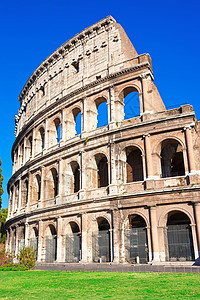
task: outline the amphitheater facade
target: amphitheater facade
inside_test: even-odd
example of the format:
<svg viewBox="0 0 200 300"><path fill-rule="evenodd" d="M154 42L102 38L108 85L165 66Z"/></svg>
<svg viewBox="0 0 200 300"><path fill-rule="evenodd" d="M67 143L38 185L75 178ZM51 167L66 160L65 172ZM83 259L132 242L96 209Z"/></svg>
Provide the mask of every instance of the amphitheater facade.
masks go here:
<svg viewBox="0 0 200 300"><path fill-rule="evenodd" d="M6 226L7 231L6 250L17 254L22 245L31 245L37 250L37 262L89 263L94 262L132 263L136 262L193 261L199 257L200 245L200 127L191 105L184 105L175 109L167 110L154 83L151 59L149 54L138 55L122 27L112 17L108 16L75 36L61 46L42 63L29 78L19 96L20 108L15 118L16 124L15 132L16 138L12 149L13 173L8 183L9 201L9 208ZM134 101L139 103L139 112L135 117ZM100 126L100 114L107 119L104 126ZM127 104L130 110L126 113Z"/></svg>

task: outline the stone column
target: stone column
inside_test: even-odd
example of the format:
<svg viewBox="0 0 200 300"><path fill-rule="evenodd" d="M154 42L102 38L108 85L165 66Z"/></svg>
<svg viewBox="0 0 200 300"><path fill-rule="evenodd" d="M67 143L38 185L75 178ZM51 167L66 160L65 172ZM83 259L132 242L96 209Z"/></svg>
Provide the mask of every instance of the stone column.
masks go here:
<svg viewBox="0 0 200 300"><path fill-rule="evenodd" d="M110 129L115 128L116 128L118 123L123 121L124 119L124 106L123 99L116 99L115 94L114 86L111 86L108 91L108 121L109 127Z"/></svg>
<svg viewBox="0 0 200 300"><path fill-rule="evenodd" d="M58 176L59 182L58 189L59 201L58 199L59 203L57 204L61 204L63 199L64 193L64 163L63 159L60 159L59 164L59 171Z"/></svg>
<svg viewBox="0 0 200 300"><path fill-rule="evenodd" d="M150 85L152 80L151 77L152 76L150 72L147 72L140 75L141 79L142 91L143 96L142 98L143 102L142 104L142 108L141 110L143 114L151 113L152 111L152 91L150 94L149 89L149 85Z"/></svg>
<svg viewBox="0 0 200 300"><path fill-rule="evenodd" d="M200 256L200 201L194 201L193 204L194 209L194 213L196 225L197 243L198 247L198 256Z"/></svg>
<svg viewBox="0 0 200 300"><path fill-rule="evenodd" d="M157 218L156 205L151 205L150 207L149 205L150 215L151 233L152 247L153 261L160 261L159 256L159 246L158 239L157 222Z"/></svg>
<svg viewBox="0 0 200 300"><path fill-rule="evenodd" d="M147 236L148 250L149 262L153 261L152 260L152 255L153 257L152 253L152 249L151 234L151 227L149 226L146 227L147 231Z"/></svg>
<svg viewBox="0 0 200 300"><path fill-rule="evenodd" d="M115 147L114 142L110 142L109 147L110 161L108 165L108 169L109 175L108 173L109 183L109 194L117 194L117 184L116 175L115 158Z"/></svg>
<svg viewBox="0 0 200 300"><path fill-rule="evenodd" d="M22 184L22 181L20 177L19 182L19 189L18 202L18 206L17 211L19 214L21 207L21 200L22 196L21 198L22 194L22 190L21 188Z"/></svg>
<svg viewBox="0 0 200 300"><path fill-rule="evenodd" d="M197 239L196 228L196 224L190 224L192 235L193 246L194 252L194 256L195 260L199 258L199 252L198 247L199 249Z"/></svg>
<svg viewBox="0 0 200 300"><path fill-rule="evenodd" d="M56 261L59 262L64 262L63 247L64 249L63 241L62 230L62 226L63 220L60 216L57 220L57 257Z"/></svg>
<svg viewBox="0 0 200 300"><path fill-rule="evenodd" d="M6 238L5 247L5 251L6 253L9 252L9 247L10 239L10 235L8 230L6 230Z"/></svg>
<svg viewBox="0 0 200 300"><path fill-rule="evenodd" d="M48 117L45 121L45 135L44 140L45 138L44 145L44 149L42 150L47 149L50 147L50 132L49 125L49 121Z"/></svg>
<svg viewBox="0 0 200 300"><path fill-rule="evenodd" d="M119 214L119 210L116 208L114 208L112 212L110 213L112 213L111 218L112 216L112 223L113 229L112 233L113 249L113 262L115 263L119 263L120 257L119 249L120 237L120 229Z"/></svg>
<svg viewBox="0 0 200 300"><path fill-rule="evenodd" d="M16 238L15 242L16 248L15 246L15 251L14 255L17 256L19 247L19 227L20 226L16 225Z"/></svg>
<svg viewBox="0 0 200 300"><path fill-rule="evenodd" d="M37 129L33 128L32 133L32 158L34 158L36 151L36 130Z"/></svg>
<svg viewBox="0 0 200 300"><path fill-rule="evenodd" d="M64 143L67 139L67 120L68 116L67 109L65 108L63 109L62 118L63 116L62 125L62 141L64 141Z"/></svg>
<svg viewBox="0 0 200 300"><path fill-rule="evenodd" d="M26 221L25 226L25 246L29 246L29 225Z"/></svg>
<svg viewBox="0 0 200 300"><path fill-rule="evenodd" d="M39 209L40 208L44 207L45 195L45 181L46 183L45 176L45 168L43 165L41 168L41 189L40 194L41 192L40 199L38 205Z"/></svg>
<svg viewBox="0 0 200 300"><path fill-rule="evenodd" d="M195 161L193 148L193 144L191 130L191 126L187 126L184 128L185 132L185 136L187 148L187 152L188 158L189 169L190 173L195 173L196 168L195 167Z"/></svg>
<svg viewBox="0 0 200 300"><path fill-rule="evenodd" d="M38 226L39 224L38 229L38 252L37 261L39 262L44 261L43 254L43 241L44 237L43 228L44 227L43 222L44 221L40 220Z"/></svg>
<svg viewBox="0 0 200 300"><path fill-rule="evenodd" d="M145 149L146 163L146 167L147 179L152 179L153 177L153 173L152 160L151 149L150 134L145 134L144 136L143 134L144 142ZM145 173L144 171L143 173Z"/></svg>
<svg viewBox="0 0 200 300"><path fill-rule="evenodd" d="M86 263L88 260L87 253L88 247L87 243L88 235L87 228L88 216L86 212L81 215L81 234L82 246L81 250L82 252L82 256L81 254L82 258L81 261L82 263Z"/></svg>

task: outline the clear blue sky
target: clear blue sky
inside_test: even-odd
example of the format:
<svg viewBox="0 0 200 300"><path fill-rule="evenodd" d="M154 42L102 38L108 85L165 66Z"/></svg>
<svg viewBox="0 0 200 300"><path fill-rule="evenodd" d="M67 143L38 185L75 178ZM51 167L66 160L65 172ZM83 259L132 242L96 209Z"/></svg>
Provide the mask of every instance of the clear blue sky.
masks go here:
<svg viewBox="0 0 200 300"><path fill-rule="evenodd" d="M0 154L4 178L3 208L8 206L8 197L6 191L6 184L11 175L12 165L10 153L14 137L14 116L19 108L18 96L28 78L40 63L57 48L67 40L87 27L111 14L124 28L129 37L139 54L150 53L153 64L155 82L166 106L171 107L188 102L193 105L198 119L200 119L199 99L200 77L200 0L154 1L145 0L141 1L129 0L120 1L116 0L86 1L37 0L33 1L1 1L0 8L0 92L1 113L0 124L1 135Z"/></svg>

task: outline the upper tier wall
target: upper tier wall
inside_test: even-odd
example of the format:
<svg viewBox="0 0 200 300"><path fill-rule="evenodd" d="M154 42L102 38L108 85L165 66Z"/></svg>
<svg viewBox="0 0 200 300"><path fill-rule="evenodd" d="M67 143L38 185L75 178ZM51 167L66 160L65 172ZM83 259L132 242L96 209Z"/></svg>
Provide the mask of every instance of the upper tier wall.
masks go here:
<svg viewBox="0 0 200 300"><path fill-rule="evenodd" d="M24 87L19 97L21 107L16 118L16 137L19 133L24 125L35 115L44 108L66 95L96 80L117 72L126 67L138 64L138 59L132 59L138 57L138 55L122 27L110 16L109 16L81 32L61 46L40 65L31 76Z"/></svg>

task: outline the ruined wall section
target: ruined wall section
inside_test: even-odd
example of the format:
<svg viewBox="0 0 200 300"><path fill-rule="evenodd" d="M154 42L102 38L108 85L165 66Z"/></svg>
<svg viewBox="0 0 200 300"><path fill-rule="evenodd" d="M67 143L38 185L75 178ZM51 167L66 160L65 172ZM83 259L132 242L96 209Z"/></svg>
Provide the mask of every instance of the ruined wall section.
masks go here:
<svg viewBox="0 0 200 300"><path fill-rule="evenodd" d="M16 121L17 125L16 130L16 136L19 134L24 124L40 111L57 100L70 93L84 86L101 78L104 78L110 74L119 71L125 67L125 62L138 56L136 51L123 29L112 17L109 17L84 30L59 48L38 67L25 86L19 98L21 105ZM134 60L130 65L138 64L138 60Z"/></svg>

